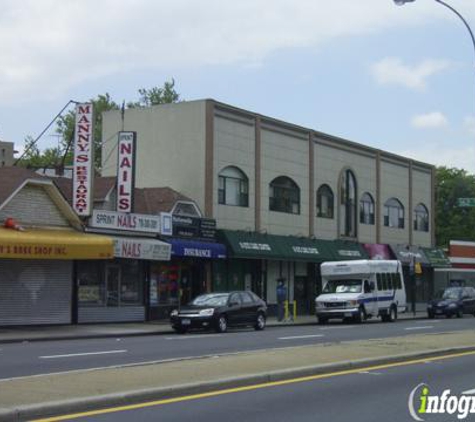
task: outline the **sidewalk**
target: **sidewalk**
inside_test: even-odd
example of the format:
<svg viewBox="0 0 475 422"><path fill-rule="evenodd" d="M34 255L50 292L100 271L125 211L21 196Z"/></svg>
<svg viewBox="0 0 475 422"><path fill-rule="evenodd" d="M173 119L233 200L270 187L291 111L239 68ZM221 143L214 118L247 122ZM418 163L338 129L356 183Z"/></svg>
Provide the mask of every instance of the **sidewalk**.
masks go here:
<svg viewBox="0 0 475 422"><path fill-rule="evenodd" d="M174 333L168 321L157 321L155 322L124 323L89 324L75 325L24 326L20 327L0 327L0 343L10 343L28 341L39 341L69 339L102 338L165 334ZM299 316L294 320L278 322L276 317L269 317L267 321L267 327L286 326L313 325L318 323L314 314L313 315ZM402 320L409 319L419 319L427 317L426 312L418 309L415 315L409 312L398 315L398 319ZM381 321L377 319L373 321Z"/></svg>
<svg viewBox="0 0 475 422"><path fill-rule="evenodd" d="M120 367L73 372L5 380L1 382L0 407L0 421L17 421L53 415L83 412L89 410L194 394L241 386L279 381L291 378L333 373L334 377L338 371L347 371L371 370L374 365L386 365L409 360L424 359L451 353L471 352L475 351L475 330L453 333L417 335L360 341L355 341L249 352L231 355L223 355L191 360L184 360L130 367Z"/></svg>

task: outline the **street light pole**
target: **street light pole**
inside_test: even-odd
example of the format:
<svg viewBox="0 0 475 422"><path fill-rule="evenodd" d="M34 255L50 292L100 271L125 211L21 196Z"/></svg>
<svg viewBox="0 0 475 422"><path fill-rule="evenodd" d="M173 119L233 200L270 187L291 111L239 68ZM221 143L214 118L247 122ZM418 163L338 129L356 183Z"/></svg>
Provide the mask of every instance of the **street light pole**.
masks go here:
<svg viewBox="0 0 475 422"><path fill-rule="evenodd" d="M458 12L455 8L441 0L433 0L440 4L444 6L450 10L459 17L467 29L470 35L474 51L475 53L475 37L469 25L462 15ZM393 0L396 5L401 6L405 4L410 2L414 2L416 0Z"/></svg>

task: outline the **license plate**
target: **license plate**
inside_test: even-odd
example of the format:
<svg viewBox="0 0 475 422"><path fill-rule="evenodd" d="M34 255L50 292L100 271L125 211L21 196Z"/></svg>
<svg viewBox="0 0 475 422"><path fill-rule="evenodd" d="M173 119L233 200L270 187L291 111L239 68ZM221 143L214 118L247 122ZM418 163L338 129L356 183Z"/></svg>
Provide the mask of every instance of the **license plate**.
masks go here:
<svg viewBox="0 0 475 422"><path fill-rule="evenodd" d="M189 325L191 324L191 320L189 319L182 319L181 322L182 325Z"/></svg>
<svg viewBox="0 0 475 422"><path fill-rule="evenodd" d="M437 314L441 314L444 312L441 310L436 310L435 313Z"/></svg>
<svg viewBox="0 0 475 422"><path fill-rule="evenodd" d="M345 315L343 316L347 317L351 317L354 315L350 312L348 312L343 314Z"/></svg>

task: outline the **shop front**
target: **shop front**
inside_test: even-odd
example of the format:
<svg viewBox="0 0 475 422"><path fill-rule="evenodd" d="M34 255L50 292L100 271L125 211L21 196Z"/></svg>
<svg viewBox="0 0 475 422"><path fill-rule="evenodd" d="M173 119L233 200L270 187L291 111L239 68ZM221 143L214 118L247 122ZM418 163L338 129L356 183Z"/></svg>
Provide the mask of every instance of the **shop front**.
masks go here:
<svg viewBox="0 0 475 422"><path fill-rule="evenodd" d="M276 312L276 294L277 280L283 279L287 289L287 297L291 304L295 304L298 314L307 314L313 310L313 299L320 288L319 277L319 264L324 261L335 260L337 251L333 241L319 240L301 237L272 235L243 231L220 230L220 235L228 248L230 257L214 274L214 289L221 290L250 289L267 301L271 315Z"/></svg>
<svg viewBox="0 0 475 422"><path fill-rule="evenodd" d="M94 262L92 261L77 263L77 288L78 308L77 319L78 323L101 322L138 322L146 320L155 304L153 284L149 275L154 263L170 260L170 245L157 239L121 236L113 235L112 239L114 244L114 260Z"/></svg>
<svg viewBox="0 0 475 422"><path fill-rule="evenodd" d="M51 324L69 324L74 322L74 271L76 262L95 262L113 258L113 245L110 237L87 234L71 229L56 229L48 228L38 229L18 227L16 228L0 228L0 326Z"/></svg>
<svg viewBox="0 0 475 422"><path fill-rule="evenodd" d="M150 297L151 319L167 318L173 308L186 304L193 298L200 294L211 291L211 282L213 275L213 263L217 265L226 258L226 247L220 243L208 242L175 238L167 238L166 240L171 246L171 262L156 262L151 264L150 271L150 282L151 288Z"/></svg>

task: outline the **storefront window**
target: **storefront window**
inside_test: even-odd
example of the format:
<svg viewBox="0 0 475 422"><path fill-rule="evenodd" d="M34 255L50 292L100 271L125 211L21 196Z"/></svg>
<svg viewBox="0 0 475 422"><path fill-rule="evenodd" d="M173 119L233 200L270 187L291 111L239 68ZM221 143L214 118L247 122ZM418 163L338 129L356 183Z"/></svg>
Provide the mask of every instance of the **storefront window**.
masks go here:
<svg viewBox="0 0 475 422"><path fill-rule="evenodd" d="M151 304L156 305L174 305L178 304L179 291L178 286L179 269L177 265L166 263L156 263L151 266Z"/></svg>
<svg viewBox="0 0 475 422"><path fill-rule="evenodd" d="M129 260L124 262L121 268L120 293L120 306L135 306L143 304L143 282L140 276L143 272L141 270L139 261Z"/></svg>
<svg viewBox="0 0 475 422"><path fill-rule="evenodd" d="M112 262L92 262L90 261L78 262L78 301L79 307L111 307L134 306L142 306L144 303L144 273L140 261L132 260L117 260Z"/></svg>

